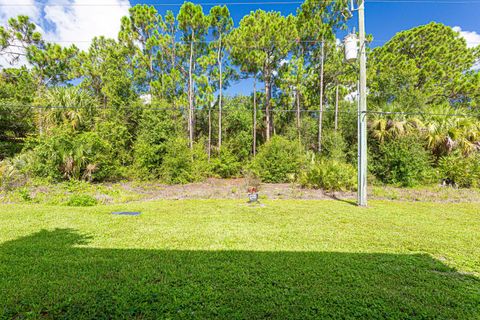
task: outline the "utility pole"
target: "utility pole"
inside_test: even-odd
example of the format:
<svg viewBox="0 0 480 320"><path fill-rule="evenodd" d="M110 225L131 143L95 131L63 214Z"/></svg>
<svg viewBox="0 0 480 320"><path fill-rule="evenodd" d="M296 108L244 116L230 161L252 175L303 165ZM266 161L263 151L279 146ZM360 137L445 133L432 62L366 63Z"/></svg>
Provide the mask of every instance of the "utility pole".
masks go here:
<svg viewBox="0 0 480 320"><path fill-rule="evenodd" d="M365 5L364 7L365 0L362 0L358 8L359 24L360 68L359 108L358 113L358 206L367 207L367 112L367 98L366 94L367 89L366 60L366 44L365 37L366 39L365 24Z"/></svg>

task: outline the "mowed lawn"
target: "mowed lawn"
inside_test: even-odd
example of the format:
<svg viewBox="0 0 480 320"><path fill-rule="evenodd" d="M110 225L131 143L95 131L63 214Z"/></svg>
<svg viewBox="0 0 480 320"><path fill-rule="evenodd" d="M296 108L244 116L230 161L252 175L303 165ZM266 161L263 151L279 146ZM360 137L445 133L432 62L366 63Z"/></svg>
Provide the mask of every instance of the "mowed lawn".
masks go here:
<svg viewBox="0 0 480 320"><path fill-rule="evenodd" d="M240 201L220 200L189 200L134 203L121 206L101 206L86 208L54 207L35 205L0 205L0 319L48 318L123 319L191 318L204 319L326 318L453 319L480 319L480 206L476 204L445 204L386 202L372 202L368 209L361 209L347 203L330 201L264 201L264 207L251 207ZM109 213L119 210L140 210L141 216L114 216Z"/></svg>

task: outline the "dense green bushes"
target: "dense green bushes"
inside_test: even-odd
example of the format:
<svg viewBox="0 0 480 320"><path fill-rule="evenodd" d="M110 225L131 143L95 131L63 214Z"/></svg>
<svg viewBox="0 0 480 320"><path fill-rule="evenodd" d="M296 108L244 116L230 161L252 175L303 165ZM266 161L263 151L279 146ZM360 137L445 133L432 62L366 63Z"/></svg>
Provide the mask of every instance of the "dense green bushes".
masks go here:
<svg viewBox="0 0 480 320"><path fill-rule="evenodd" d="M251 101L245 96L225 100L225 111L222 148L218 148L218 133L213 129L209 135L205 135L205 127L219 120L214 116L210 119L206 110L199 111L194 148L190 149L181 118L188 116L179 109L173 111L164 100L153 101L151 106L133 103L128 108L119 106L118 110L96 109L87 104L79 108L60 110L40 110L33 121L39 122L39 132L16 146L24 150L0 162L0 188L7 189L23 185L31 178L45 178L51 181L73 180L102 181L123 178L155 179L169 184L197 182L209 177L232 178L250 174L267 183L296 182L305 187L317 188L329 191L350 191L356 188L356 149L354 117L349 114L340 118L338 128L334 131L332 115L327 116L322 138L322 153L317 153L317 119L313 116L303 116L298 129L288 113L275 118L276 134L267 143L263 125L260 120L265 115L259 110L257 128L257 157L252 157L252 118ZM383 183L409 187L421 184L439 183L444 179L459 187L480 187L480 162L476 145L469 140L456 139L454 129L447 135L438 134L431 127L421 126L418 121L404 121L400 119L381 119L372 121L370 125L370 145L369 168L374 177ZM80 90L67 89L55 90L50 104L68 97L77 102L75 95L85 95ZM434 151L439 144L444 152L439 154Z"/></svg>
<svg viewBox="0 0 480 320"><path fill-rule="evenodd" d="M189 148L187 139L182 138L176 138L168 141L165 145L165 153L161 167L160 166L161 177L165 182L173 184L195 182L200 181L211 174L211 172L208 161L208 157L201 144L196 144L192 150Z"/></svg>
<svg viewBox="0 0 480 320"><path fill-rule="evenodd" d="M350 164L334 159L322 159L318 161L314 160L300 176L300 184L305 187L320 189L327 191L352 191L356 189L357 177L357 173L355 167Z"/></svg>
<svg viewBox="0 0 480 320"><path fill-rule="evenodd" d="M456 152L439 160L439 165L438 167L441 178L455 186L466 188L474 187L476 188L480 187L480 155L472 155L465 157L460 153Z"/></svg>
<svg viewBox="0 0 480 320"><path fill-rule="evenodd" d="M241 171L244 166L248 163L248 156L246 160L238 160L242 158L242 155L234 154L228 146L226 146L211 159L211 169L214 175L222 178L226 178L237 177L241 175Z"/></svg>
<svg viewBox="0 0 480 320"><path fill-rule="evenodd" d="M372 162L371 167L373 172L378 179L385 183L389 183L407 187L411 187L430 180L433 176L431 156L425 149L418 137L411 135L379 144L378 148L371 158Z"/></svg>
<svg viewBox="0 0 480 320"><path fill-rule="evenodd" d="M133 146L133 154L135 167L137 175L143 178L157 178L161 175L160 168L163 162L166 151L167 141L177 138L174 124L167 113L147 109L143 114L139 125L137 138Z"/></svg>
<svg viewBox="0 0 480 320"><path fill-rule="evenodd" d="M41 136L36 139L30 141L27 151L29 158L25 167L25 170L35 176L58 181L63 179L72 180L100 181L115 177L115 169L118 165L112 155L112 149L110 144L106 141L100 138L98 134L94 132L87 132L77 133L70 131L64 127L60 127L47 136Z"/></svg>
<svg viewBox="0 0 480 320"><path fill-rule="evenodd" d="M153 8L145 5L133 6L121 21L121 31L117 39L96 37L86 51L47 42L27 16L13 17L0 27L0 42L6 59L12 62L28 62L29 67L2 68L0 72L0 164L0 182L9 188L29 178L47 178L54 181L69 180L101 181L118 178L155 179L170 183L186 183L210 177L230 178L252 173L265 182L301 181L305 185L332 190L351 189L357 158L357 113L355 69L342 62L343 55L336 43L309 29L313 19L319 18L327 33L335 34L346 21L335 1L327 1L321 9L329 13L326 18L317 14L318 6L306 3L298 8L298 15L286 17L279 12L253 11L238 24L234 23L227 8L215 7L206 15L201 7L187 2L180 8L177 17L172 11L163 16ZM370 169L375 181L402 186L436 182L447 179L459 186L478 186L476 159L480 150L479 72L473 68L478 58L478 50L469 48L455 30L442 24L432 23L399 34L370 52L368 115ZM244 95L236 88L234 97L221 93L244 76L252 81L252 91ZM15 50L7 50L21 38L30 53L18 61ZM253 29L258 31L257 47L248 44ZM309 165L305 160L307 152L315 152L318 159ZM284 39L296 39L308 46L299 51L296 43ZM318 72L319 57L323 57L322 72ZM189 19L191 10L195 10L198 19ZM160 41L188 38L193 41ZM213 45L201 44L208 38ZM450 46L452 51L436 50ZM196 26L195 22L202 21L202 27Z"/></svg>
<svg viewBox="0 0 480 320"><path fill-rule="evenodd" d="M296 175L298 175L306 163L306 157L303 147L297 142L290 141L280 136L276 136L262 146L258 154L254 159L251 166L252 171L265 182L277 183L284 182L293 181Z"/></svg>

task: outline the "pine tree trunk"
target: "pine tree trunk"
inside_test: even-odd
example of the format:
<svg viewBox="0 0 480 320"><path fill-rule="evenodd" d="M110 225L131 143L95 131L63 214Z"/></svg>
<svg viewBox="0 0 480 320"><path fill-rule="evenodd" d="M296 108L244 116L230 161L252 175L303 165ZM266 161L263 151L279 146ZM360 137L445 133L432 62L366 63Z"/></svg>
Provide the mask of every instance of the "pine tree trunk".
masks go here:
<svg viewBox="0 0 480 320"><path fill-rule="evenodd" d="M266 123L266 140L268 141L270 140L271 130L271 124L270 105L271 83L269 78L265 78L265 103Z"/></svg>
<svg viewBox="0 0 480 320"><path fill-rule="evenodd" d="M300 141L301 137L301 120L300 101L300 94L298 88L296 91L296 119L297 131L299 139Z"/></svg>
<svg viewBox="0 0 480 320"><path fill-rule="evenodd" d="M222 144L222 109L223 79L223 75L221 56L221 36L220 34L219 42L219 46L217 58L219 69L219 103L219 111L218 122L219 120L218 128L219 132L218 133L218 147L219 151L220 151Z"/></svg>
<svg viewBox="0 0 480 320"><path fill-rule="evenodd" d="M257 137L257 135L256 137L257 121L257 115L256 96L256 74L254 77L253 90L254 90L253 105L253 154L255 157L256 153Z"/></svg>
<svg viewBox="0 0 480 320"><path fill-rule="evenodd" d="M322 136L323 114L323 98L324 92L323 94L324 82L324 42L322 38L321 54L320 69L320 86L319 90L320 90L319 108L318 127L318 152L321 153L322 151Z"/></svg>
<svg viewBox="0 0 480 320"><path fill-rule="evenodd" d="M44 114L44 110L40 109L39 108L38 114L39 112L39 117L38 115L39 121L39 135L42 136L43 136L44 132L44 119L45 115Z"/></svg>
<svg viewBox="0 0 480 320"><path fill-rule="evenodd" d="M172 41L171 43L172 47L171 58L171 65L170 74L175 68L176 53L175 46L175 39L176 38L172 37ZM176 112L176 91L174 86L172 96L172 100L173 112L174 116L173 117L175 123L177 119Z"/></svg>
<svg viewBox="0 0 480 320"><path fill-rule="evenodd" d="M193 149L193 69L193 41L191 41L190 46L189 72L189 83L188 94L189 104L188 121L189 141L190 149ZM192 38L193 40L193 35Z"/></svg>
<svg viewBox="0 0 480 320"><path fill-rule="evenodd" d="M211 106L209 106L208 111L208 162L210 162L211 156L211 140L212 132L211 115Z"/></svg>
<svg viewBox="0 0 480 320"><path fill-rule="evenodd" d="M149 69L150 73L148 83L148 88L150 96L151 96L152 92L151 84L153 79L153 58L150 54L149 63Z"/></svg>
<svg viewBox="0 0 480 320"><path fill-rule="evenodd" d="M335 121L334 128L336 132L338 128L338 122L339 104L339 87L337 83L336 90L336 94L335 111Z"/></svg>

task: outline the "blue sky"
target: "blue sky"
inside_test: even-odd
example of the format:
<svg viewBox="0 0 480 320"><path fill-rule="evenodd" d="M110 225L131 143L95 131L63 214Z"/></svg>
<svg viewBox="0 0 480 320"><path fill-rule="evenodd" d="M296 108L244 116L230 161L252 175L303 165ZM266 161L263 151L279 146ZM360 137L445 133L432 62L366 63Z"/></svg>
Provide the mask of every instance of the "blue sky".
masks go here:
<svg viewBox="0 0 480 320"><path fill-rule="evenodd" d="M45 34L47 39L67 45L73 43L83 49L88 48L89 42L94 36L101 35L116 37L120 23L120 18L128 13L128 7L139 3L148 4L175 4L155 6L162 15L168 9L178 12L182 0L149 0L143 1L131 0L4 0L0 0L0 24L4 24L8 18L20 14L30 15ZM480 0L440 0L436 1L428 0L371 0L377 2L370 2L366 0L366 24L367 32L373 35L375 39L371 46L379 46L398 32L434 21L443 23L452 27L456 27L467 40L470 45L480 45ZM300 4L257 4L268 0L191 0L192 2L204 4L204 9L207 13L211 7L206 2L222 3L228 5L236 25L249 12L258 9L281 11L285 15L295 13ZM239 93L249 93L252 89L249 81L244 81L231 87L228 92L232 94ZM349 22L350 31L358 23L356 14ZM240 2L250 2L248 5L234 5ZM342 38L346 33L340 33L337 37ZM296 0L274 0L294 2Z"/></svg>
<svg viewBox="0 0 480 320"><path fill-rule="evenodd" d="M398 32L434 21L443 23L452 27L460 27L466 37L470 37L470 42L480 45L480 2L462 3L441 3L442 0L432 3L387 1L381 2L370 2L366 1L366 24L367 32L373 35L375 40L371 45L376 46L381 45L388 40ZM296 12L300 4L276 4L270 5L262 4L256 5L251 4L247 5L230 5L229 9L237 26L242 17L257 9L281 11L285 15ZM252 90L250 81L242 81L228 89L229 94L242 93L248 93ZM157 10L163 14L167 10L178 12L179 6L158 6ZM243 2L262 2L258 0L227 0L221 2L225 4ZM358 24L356 13L348 24L351 31ZM157 0L150 1L132 1L132 4L141 3L159 3ZM194 3L205 3L210 1L201 0L197 1L193 0ZM204 5L204 11L208 12L211 6ZM343 37L345 33L339 33L338 37ZM459 0L451 0L450 2L461 1ZM210 2L218 2L214 0Z"/></svg>
<svg viewBox="0 0 480 320"><path fill-rule="evenodd" d="M366 0L366 18L367 32L373 34L374 38L379 41L373 45L381 45L383 40L388 40L397 32L434 21L443 23L452 27L459 26L463 30L473 32L480 34L480 1L470 1L467 3L461 0L453 0L446 2L442 0L427 3L417 2L403 2L386 0L382 2L370 2ZM228 7L237 26L243 16L256 9L271 10L279 11L286 15L292 13L294 14L299 6L299 4L250 4L246 5L231 5ZM207 1L203 0L199 1L191 0L195 3L217 2L226 4L233 3L246 2L250 3L257 2L261 2L261 0L241 0ZM168 10L172 10L177 13L179 8L176 4L171 6L157 6L157 10L162 13ZM151 0L147 1L131 1L132 5L139 3L159 3L159 0ZM356 14L349 24L353 28L357 22ZM211 6L204 5L204 11L208 12ZM172 0L171 3L178 3L182 1L176 2Z"/></svg>

